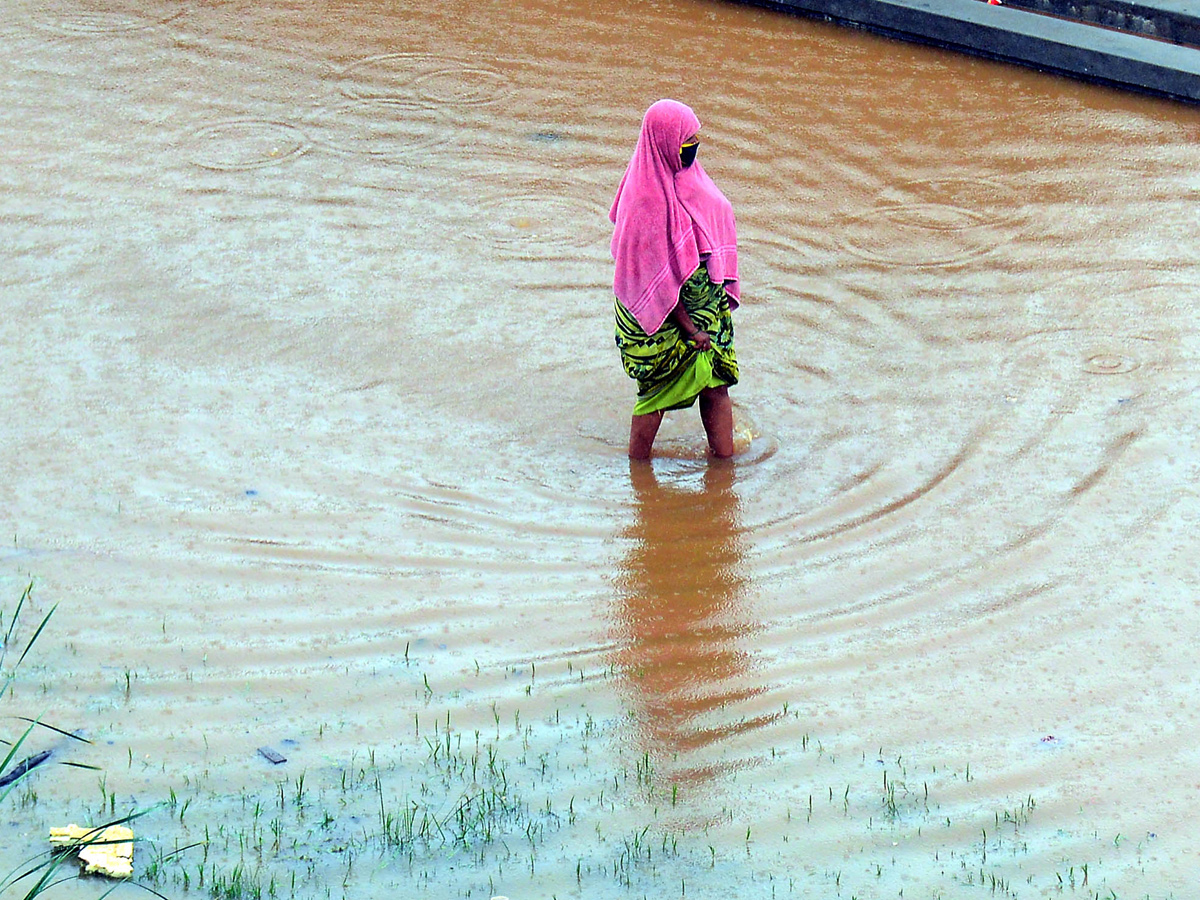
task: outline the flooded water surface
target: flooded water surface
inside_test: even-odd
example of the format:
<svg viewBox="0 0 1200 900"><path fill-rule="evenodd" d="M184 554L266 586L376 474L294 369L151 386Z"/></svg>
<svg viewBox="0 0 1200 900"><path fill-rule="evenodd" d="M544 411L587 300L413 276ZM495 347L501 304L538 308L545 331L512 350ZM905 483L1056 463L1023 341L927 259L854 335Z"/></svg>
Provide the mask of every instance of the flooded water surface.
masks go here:
<svg viewBox="0 0 1200 900"><path fill-rule="evenodd" d="M53 608L2 705L88 739L36 728L16 754L54 753L3 801L6 869L43 851L49 826L99 823L138 809L137 879L170 897L1110 897L1184 898L1196 879L1197 602L1193 528L1200 515L1197 450L1200 111L724 2L627 0L415 3L410 0L13 0L0 11L0 335L1 634L26 593L3 663L7 672ZM708 464L696 412L668 415L652 467L632 467L624 456L634 392L613 348L609 206L647 105L665 95L691 104L703 122L702 160L738 213L744 306L735 314L742 382L732 390L740 452L731 465ZM106 886L90 880L55 887L57 896L96 897Z"/></svg>

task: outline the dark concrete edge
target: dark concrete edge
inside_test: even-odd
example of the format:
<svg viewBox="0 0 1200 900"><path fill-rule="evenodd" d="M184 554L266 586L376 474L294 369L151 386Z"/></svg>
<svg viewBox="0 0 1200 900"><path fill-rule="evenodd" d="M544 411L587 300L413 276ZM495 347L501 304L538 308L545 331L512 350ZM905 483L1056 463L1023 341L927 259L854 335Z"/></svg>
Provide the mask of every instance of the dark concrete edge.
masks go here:
<svg viewBox="0 0 1200 900"><path fill-rule="evenodd" d="M1200 16L1196 12L1169 7L1160 2L1155 5L1134 0L1003 0L1008 6L1093 24L1183 45L1200 46Z"/></svg>
<svg viewBox="0 0 1200 900"><path fill-rule="evenodd" d="M1029 21L987 24L972 16L946 15L931 9L876 0L732 0L787 14L819 19L910 42L914 42L1106 86L1195 105L1200 103L1200 51L1084 24L1048 18L1020 10L990 7L978 0L967 0L970 5L1023 17ZM1146 44L1187 55L1178 58L1187 64L1176 66L1149 61L1145 49ZM1097 35L1113 49L1096 49Z"/></svg>

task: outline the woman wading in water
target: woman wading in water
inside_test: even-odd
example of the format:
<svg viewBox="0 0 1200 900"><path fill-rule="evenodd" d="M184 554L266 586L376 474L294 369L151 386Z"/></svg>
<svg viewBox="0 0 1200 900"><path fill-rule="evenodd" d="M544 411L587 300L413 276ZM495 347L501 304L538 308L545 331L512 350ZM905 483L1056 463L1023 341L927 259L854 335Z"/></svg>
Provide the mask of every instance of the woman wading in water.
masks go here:
<svg viewBox="0 0 1200 900"><path fill-rule="evenodd" d="M727 387L738 382L731 312L739 303L735 222L731 205L697 161L700 122L690 108L674 100L659 100L645 112L637 145L618 190L609 216L615 226L611 249L615 261L616 341L626 373L638 382L638 394L632 417L629 450L630 459L648 459L665 411L690 407L699 399L700 415L713 456L733 456L732 407Z"/></svg>

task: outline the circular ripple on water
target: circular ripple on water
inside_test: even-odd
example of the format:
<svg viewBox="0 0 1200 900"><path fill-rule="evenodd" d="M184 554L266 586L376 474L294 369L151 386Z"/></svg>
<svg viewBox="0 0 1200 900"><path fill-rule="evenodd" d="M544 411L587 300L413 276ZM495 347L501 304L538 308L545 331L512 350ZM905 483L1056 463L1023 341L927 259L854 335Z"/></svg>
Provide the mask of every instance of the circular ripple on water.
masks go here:
<svg viewBox="0 0 1200 900"><path fill-rule="evenodd" d="M495 67L464 59L407 53L398 53L368 57L357 61L344 68L338 78L341 91L348 99L387 101L404 104L447 106L473 106L499 102L510 93L507 77Z"/></svg>
<svg viewBox="0 0 1200 900"><path fill-rule="evenodd" d="M1116 353L1100 352L1084 360L1082 367L1084 372L1097 375L1119 375L1128 374L1139 368L1140 364L1137 360Z"/></svg>
<svg viewBox="0 0 1200 900"><path fill-rule="evenodd" d="M1071 402L1092 394L1121 403L1135 403L1138 408L1157 406L1177 400L1189 392L1179 376L1175 340L1171 335L1150 333L1122 334L1085 329L1068 328L1035 332L1016 342L1005 371L1005 390L1011 396L1027 393L1049 393L1058 402Z"/></svg>
<svg viewBox="0 0 1200 900"><path fill-rule="evenodd" d="M464 65L438 70L418 76L413 82L423 99L445 105L480 105L498 102L507 95L507 80L503 74L493 69Z"/></svg>
<svg viewBox="0 0 1200 900"><path fill-rule="evenodd" d="M946 178L910 182L888 189L880 194L872 211L851 218L844 228L842 242L847 251L873 262L914 267L941 267L963 263L991 252L1002 239L998 227L1015 219L1018 200L1014 191L999 183L987 180Z"/></svg>
<svg viewBox="0 0 1200 900"><path fill-rule="evenodd" d="M481 201L486 238L504 254L522 258L552 255L554 251L570 251L577 256L579 251L600 248L607 254L611 229L605 208L586 199L568 194L568 185L546 184L524 193Z"/></svg>
<svg viewBox="0 0 1200 900"><path fill-rule="evenodd" d="M752 235L739 236L739 258L749 265L756 267L765 274L769 274L771 280L788 280L792 277L805 274L807 270L805 263L814 256L814 249L799 242L794 243L785 239Z"/></svg>
<svg viewBox="0 0 1200 900"><path fill-rule="evenodd" d="M232 120L206 126L192 133L190 140L192 146L191 161L202 168L220 171L241 171L277 165L300 156L310 148L310 144L301 130L290 124L266 120Z"/></svg>
<svg viewBox="0 0 1200 900"><path fill-rule="evenodd" d="M776 302L825 302L821 293L823 286L809 266L810 261L819 257L818 251L802 243L753 235L739 236L739 273L743 290L751 303L760 298Z"/></svg>
<svg viewBox="0 0 1200 900"><path fill-rule="evenodd" d="M418 151L426 150L447 140L447 124L443 115L435 108L423 107L381 98L362 98L323 108L305 119L305 128L316 143L335 152L386 159L402 158Z"/></svg>
<svg viewBox="0 0 1200 900"><path fill-rule="evenodd" d="M168 23L184 15L186 10L180 10L161 16L149 15L140 9L116 10L109 8L98 10L77 10L68 14L60 14L47 11L37 19L38 24L44 28L64 34L80 36L107 35L148 29Z"/></svg>

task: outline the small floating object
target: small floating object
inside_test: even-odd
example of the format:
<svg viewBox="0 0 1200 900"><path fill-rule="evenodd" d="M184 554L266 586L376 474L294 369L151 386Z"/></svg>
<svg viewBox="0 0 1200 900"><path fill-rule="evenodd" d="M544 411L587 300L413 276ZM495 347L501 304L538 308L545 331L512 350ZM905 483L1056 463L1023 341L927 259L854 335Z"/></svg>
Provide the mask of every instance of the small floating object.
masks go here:
<svg viewBox="0 0 1200 900"><path fill-rule="evenodd" d="M63 827L52 827L49 832L50 844L55 847L78 847L77 854L84 867L84 874L96 874L117 879L130 878L133 873L133 830L124 825L111 825L102 829L80 827L74 824Z"/></svg>
<svg viewBox="0 0 1200 900"><path fill-rule="evenodd" d="M278 765L288 761L285 757L272 748L264 746L257 749L258 754L273 764Z"/></svg>
<svg viewBox="0 0 1200 900"><path fill-rule="evenodd" d="M51 755L51 751L43 751L39 753L29 757L19 763L2 776L0 776L0 787L6 786L17 780L23 776L29 771L46 761Z"/></svg>
<svg viewBox="0 0 1200 900"><path fill-rule="evenodd" d="M1001 0L988 0L988 5L1003 5Z"/></svg>

